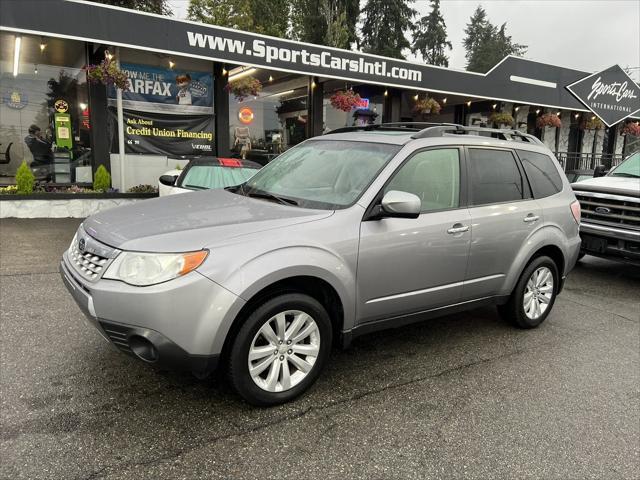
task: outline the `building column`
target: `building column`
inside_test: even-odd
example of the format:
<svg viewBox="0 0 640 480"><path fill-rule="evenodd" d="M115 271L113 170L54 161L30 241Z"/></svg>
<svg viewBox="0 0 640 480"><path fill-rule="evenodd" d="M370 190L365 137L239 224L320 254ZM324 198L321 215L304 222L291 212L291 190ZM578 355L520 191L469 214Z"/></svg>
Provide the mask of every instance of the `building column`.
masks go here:
<svg viewBox="0 0 640 480"><path fill-rule="evenodd" d="M382 122L385 123L400 122L401 118L401 98L402 92L396 89L386 88L387 94L384 98L383 115Z"/></svg>
<svg viewBox="0 0 640 480"><path fill-rule="evenodd" d="M90 136L92 156L92 178L99 166L104 166L109 172L111 171L110 158L110 143L112 136L117 136L117 132L110 132L110 123L113 127L114 123L109 122L109 115L107 99L107 89L103 84L88 82L88 101L90 116ZM87 43L85 44L88 64L98 64L104 59L105 47L97 44Z"/></svg>
<svg viewBox="0 0 640 480"><path fill-rule="evenodd" d="M213 62L214 88L213 96L214 104L214 125L215 130L214 134L215 150L216 157L226 157L230 156L229 111L229 95L225 89L228 82L228 75L225 70L223 75L224 64L217 62Z"/></svg>
<svg viewBox="0 0 640 480"><path fill-rule="evenodd" d="M309 77L308 82L308 88L307 103L308 107L307 138L323 135L323 84L319 82L318 77Z"/></svg>

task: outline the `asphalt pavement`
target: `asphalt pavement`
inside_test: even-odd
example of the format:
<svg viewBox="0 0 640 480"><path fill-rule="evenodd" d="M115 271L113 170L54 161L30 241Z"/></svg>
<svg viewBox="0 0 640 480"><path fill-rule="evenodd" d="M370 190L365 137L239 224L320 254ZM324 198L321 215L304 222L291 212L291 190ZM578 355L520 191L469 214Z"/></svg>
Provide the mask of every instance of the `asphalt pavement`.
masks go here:
<svg viewBox="0 0 640 480"><path fill-rule="evenodd" d="M324 375L304 397L287 405L257 410L241 401L222 378L203 380L151 368L117 351L88 326L57 275L58 262L80 220L1 220L0 224L0 392L1 398L0 479L120 479L201 478L224 479L490 479L640 479L640 269L588 256L574 269L548 320L538 329L523 332L506 325L490 307L359 338L347 352L334 351Z"/></svg>

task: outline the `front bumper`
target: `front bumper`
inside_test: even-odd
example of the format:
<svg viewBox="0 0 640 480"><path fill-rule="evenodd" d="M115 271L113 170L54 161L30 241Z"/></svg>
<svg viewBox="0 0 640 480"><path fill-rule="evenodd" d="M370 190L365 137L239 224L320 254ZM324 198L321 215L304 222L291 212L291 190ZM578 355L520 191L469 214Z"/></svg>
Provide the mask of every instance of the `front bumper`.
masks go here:
<svg viewBox="0 0 640 480"><path fill-rule="evenodd" d="M634 264L640 264L640 231L591 223L583 221L580 226L580 233L582 241L581 247L582 251L588 254L598 256L617 259Z"/></svg>
<svg viewBox="0 0 640 480"><path fill-rule="evenodd" d="M70 265L65 253L59 269L63 282L90 324L98 330L103 337L122 351L144 361L167 369L191 371L199 375L205 375L215 369L229 325L244 303L240 298L196 272L165 283L148 287L133 287L118 281L102 279L92 282L83 281Z"/></svg>

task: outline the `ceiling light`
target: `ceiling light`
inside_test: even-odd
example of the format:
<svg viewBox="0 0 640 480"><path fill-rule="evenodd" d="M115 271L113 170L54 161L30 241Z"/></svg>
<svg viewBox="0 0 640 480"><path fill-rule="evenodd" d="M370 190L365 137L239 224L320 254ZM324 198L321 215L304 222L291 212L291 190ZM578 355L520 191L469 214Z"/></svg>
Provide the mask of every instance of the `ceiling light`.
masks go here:
<svg viewBox="0 0 640 480"><path fill-rule="evenodd" d="M595 115L591 117L591 120L595 120L596 118L596 116Z"/></svg>
<svg viewBox="0 0 640 480"><path fill-rule="evenodd" d="M222 72L222 76L226 76L228 72L227 72L226 68L223 67Z"/></svg>
<svg viewBox="0 0 640 480"><path fill-rule="evenodd" d="M294 93L295 90L291 89L293 90L289 90L276 93L270 95L268 95L272 97L286 95L293 93Z"/></svg>
<svg viewBox="0 0 640 480"><path fill-rule="evenodd" d="M471 104L471 101L467 101L466 104L469 108Z"/></svg>
<svg viewBox="0 0 640 480"><path fill-rule="evenodd" d="M229 81L233 81L252 74L258 69L255 68L248 68L244 69L240 69L237 73L230 73L229 76Z"/></svg>
<svg viewBox="0 0 640 480"><path fill-rule="evenodd" d="M442 102L446 104L447 102L447 97L443 98Z"/></svg>
<svg viewBox="0 0 640 480"><path fill-rule="evenodd" d="M388 91L389 90L385 89L384 94L384 96L388 96Z"/></svg>
<svg viewBox="0 0 640 480"><path fill-rule="evenodd" d="M497 104L493 104L492 107L495 111L495 108L496 110Z"/></svg>
<svg viewBox="0 0 640 480"><path fill-rule="evenodd" d="M515 107L515 110L516 112L520 110L518 109L521 107Z"/></svg>
<svg viewBox="0 0 640 480"><path fill-rule="evenodd" d="M273 77L274 76L270 75L268 80L269 82L273 82Z"/></svg>
<svg viewBox="0 0 640 480"><path fill-rule="evenodd" d="M86 111L87 105L86 103L85 103L79 103L79 105L80 109L84 111L85 109Z"/></svg>
<svg viewBox="0 0 640 480"><path fill-rule="evenodd" d="M418 101L417 100L419 99L419 95L417 93L414 97L414 100Z"/></svg>
<svg viewBox="0 0 640 480"><path fill-rule="evenodd" d="M580 117L578 116L581 115L577 113L574 115L574 119L575 117L576 119Z"/></svg>
<svg viewBox="0 0 640 480"><path fill-rule="evenodd" d="M14 77L18 76L21 45L21 36L16 36L15 40L14 51L13 74Z"/></svg>
<svg viewBox="0 0 640 480"><path fill-rule="evenodd" d="M540 113L540 109L536 109L535 113L536 111L536 114L538 114Z"/></svg>
<svg viewBox="0 0 640 480"><path fill-rule="evenodd" d="M110 50L105 50L105 58L110 61L113 57L113 55L108 51Z"/></svg>
<svg viewBox="0 0 640 480"><path fill-rule="evenodd" d="M557 116L560 116L561 115L561 111L558 111L557 114Z"/></svg>
<svg viewBox="0 0 640 480"><path fill-rule="evenodd" d="M43 39L42 41L41 39L40 48L41 53L44 52L45 49L47 45L46 46L46 42L45 44Z"/></svg>
<svg viewBox="0 0 640 480"><path fill-rule="evenodd" d="M175 67L175 62L174 62L171 60L169 60L169 68L172 69Z"/></svg>

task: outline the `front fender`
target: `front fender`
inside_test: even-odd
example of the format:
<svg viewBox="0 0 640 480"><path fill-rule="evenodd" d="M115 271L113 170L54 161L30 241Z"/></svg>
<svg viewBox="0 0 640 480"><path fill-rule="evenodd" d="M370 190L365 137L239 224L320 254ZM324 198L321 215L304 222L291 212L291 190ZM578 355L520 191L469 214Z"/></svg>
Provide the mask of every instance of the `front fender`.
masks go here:
<svg viewBox="0 0 640 480"><path fill-rule="evenodd" d="M236 269L224 279L224 287L247 302L259 292L265 288L279 281L296 276L307 276L319 278L332 286L337 293L342 303L344 314L344 324L343 328L348 329L354 325L355 315L355 267L351 267L349 263L334 253L318 247L307 246L303 247L290 247L269 251L247 261ZM219 327L214 342L214 351L221 349L227 334L235 318L227 315Z"/></svg>

